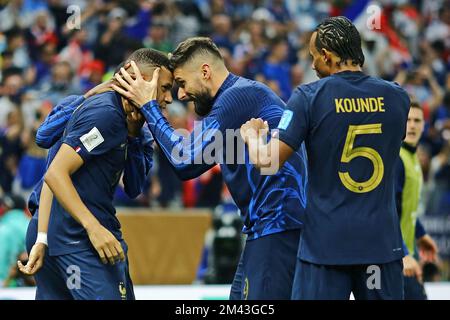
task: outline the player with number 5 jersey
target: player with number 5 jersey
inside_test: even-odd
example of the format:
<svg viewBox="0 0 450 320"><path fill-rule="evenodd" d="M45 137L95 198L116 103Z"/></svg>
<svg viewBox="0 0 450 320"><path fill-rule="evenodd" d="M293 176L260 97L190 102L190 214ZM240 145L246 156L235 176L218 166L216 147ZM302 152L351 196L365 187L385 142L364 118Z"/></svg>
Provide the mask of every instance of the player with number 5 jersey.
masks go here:
<svg viewBox="0 0 450 320"><path fill-rule="evenodd" d="M310 52L313 59L313 67L321 80L300 86L292 94L278 127L279 131L269 144L264 144L256 131L266 126L260 119L251 120L241 128L241 133L249 146L250 156L256 162L267 163L262 149L269 148L275 137L279 139L279 152L268 157L279 156L280 166L304 140L307 149L309 180L307 205L293 289L293 299L348 299L352 291L356 299L402 299L402 261L403 253L401 233L395 205L394 190L395 164L405 132L409 106L408 94L395 83L365 75L361 70L364 61L359 33L346 17L334 17L326 20L318 26L310 41Z"/></svg>

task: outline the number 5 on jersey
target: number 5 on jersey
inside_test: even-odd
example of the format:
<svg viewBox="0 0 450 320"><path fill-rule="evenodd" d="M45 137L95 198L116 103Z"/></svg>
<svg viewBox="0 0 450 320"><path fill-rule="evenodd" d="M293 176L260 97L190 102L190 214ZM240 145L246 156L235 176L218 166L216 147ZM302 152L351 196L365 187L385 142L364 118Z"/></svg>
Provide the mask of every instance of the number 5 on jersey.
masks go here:
<svg viewBox="0 0 450 320"><path fill-rule="evenodd" d="M366 134L382 134L381 123L376 124L356 125L351 125L349 126L345 143L341 159L341 163L348 163L352 160L358 157L363 157L369 159L372 163L374 168L372 176L367 181L359 182L354 181L350 176L348 172L338 172L342 183L349 190L356 193L366 193L375 189L381 183L384 173L384 165L380 154L372 148L368 147L361 147L353 148L354 142L357 135Z"/></svg>

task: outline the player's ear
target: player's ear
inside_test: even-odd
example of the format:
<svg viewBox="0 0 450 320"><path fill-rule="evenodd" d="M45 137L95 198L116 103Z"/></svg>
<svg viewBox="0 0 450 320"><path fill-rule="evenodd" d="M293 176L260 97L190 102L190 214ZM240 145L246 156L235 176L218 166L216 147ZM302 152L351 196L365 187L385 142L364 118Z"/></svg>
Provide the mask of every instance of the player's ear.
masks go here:
<svg viewBox="0 0 450 320"><path fill-rule="evenodd" d="M332 61L332 52L324 48L322 48L321 51L321 55L323 60L325 64L330 65Z"/></svg>
<svg viewBox="0 0 450 320"><path fill-rule="evenodd" d="M209 65L205 63L201 66L202 77L204 80L208 80L211 76L211 70Z"/></svg>

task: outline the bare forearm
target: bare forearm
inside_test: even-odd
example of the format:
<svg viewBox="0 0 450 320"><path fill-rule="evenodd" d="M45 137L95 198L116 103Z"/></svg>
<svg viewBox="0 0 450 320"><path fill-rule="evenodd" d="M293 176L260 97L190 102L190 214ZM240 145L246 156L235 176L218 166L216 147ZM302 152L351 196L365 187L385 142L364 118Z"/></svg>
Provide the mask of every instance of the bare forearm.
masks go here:
<svg viewBox="0 0 450 320"><path fill-rule="evenodd" d="M99 224L98 220L95 217L84 204L79 196L78 192L76 190L68 173L62 171L58 171L57 168L50 168L45 177L45 181L58 201L69 214L86 229Z"/></svg>
<svg viewBox="0 0 450 320"><path fill-rule="evenodd" d="M400 85L404 85L406 78L406 72L403 70L401 70L401 72L400 70L394 80L394 82L398 83ZM380 64L382 63L381 61Z"/></svg>
<svg viewBox="0 0 450 320"><path fill-rule="evenodd" d="M38 230L38 232L42 232L47 233L48 229L48 226L53 198L53 194L48 185L44 182L42 187L40 199L39 204Z"/></svg>
<svg viewBox="0 0 450 320"><path fill-rule="evenodd" d="M285 152L285 150L280 149L280 141L277 139L271 139L267 144L265 141L266 139L262 137L254 138L248 139L249 158L256 168L260 169L262 175L272 175L277 173L283 165L292 152Z"/></svg>
<svg viewBox="0 0 450 320"><path fill-rule="evenodd" d="M264 143L262 137L253 137L248 139L248 143L249 157L251 162L256 167L260 169L266 166L270 166L272 161L269 150L270 146L270 141L268 145Z"/></svg>

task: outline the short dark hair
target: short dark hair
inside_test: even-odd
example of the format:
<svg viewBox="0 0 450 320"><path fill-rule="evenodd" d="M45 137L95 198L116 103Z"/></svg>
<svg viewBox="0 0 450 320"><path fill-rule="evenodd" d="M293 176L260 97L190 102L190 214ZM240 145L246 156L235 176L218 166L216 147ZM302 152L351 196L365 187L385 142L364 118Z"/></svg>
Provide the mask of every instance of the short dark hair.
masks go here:
<svg viewBox="0 0 450 320"><path fill-rule="evenodd" d="M12 76L19 76L23 78L23 71L21 68L15 67L14 66L8 68L3 71L3 75L2 77L1 84L4 85L7 79Z"/></svg>
<svg viewBox="0 0 450 320"><path fill-rule="evenodd" d="M338 63L339 65L350 59L353 65L363 66L365 58L361 46L361 38L359 32L349 19L343 16L334 17L328 18L318 25L315 30L317 34L315 42L316 47L320 50L324 48L337 54L341 59Z"/></svg>
<svg viewBox="0 0 450 320"><path fill-rule="evenodd" d="M193 58L199 54L209 54L223 61L223 58L217 46L210 38L206 37L193 37L187 39L180 43L177 47L172 53L170 59L170 66L172 71L178 67L182 66L189 60Z"/></svg>
<svg viewBox="0 0 450 320"><path fill-rule="evenodd" d="M149 48L141 48L131 53L128 57L118 68L120 71L120 67L132 61L139 65L146 65L152 67L165 67L170 70L169 60L166 54L157 50Z"/></svg>
<svg viewBox="0 0 450 320"><path fill-rule="evenodd" d="M415 97L411 96L410 97L410 108L415 108L419 109L423 111L423 109L420 103Z"/></svg>

